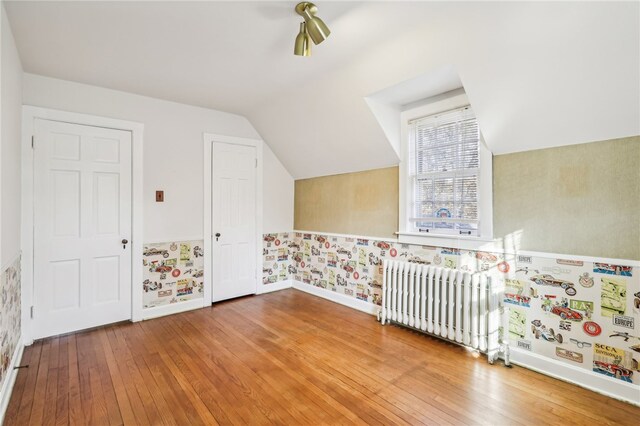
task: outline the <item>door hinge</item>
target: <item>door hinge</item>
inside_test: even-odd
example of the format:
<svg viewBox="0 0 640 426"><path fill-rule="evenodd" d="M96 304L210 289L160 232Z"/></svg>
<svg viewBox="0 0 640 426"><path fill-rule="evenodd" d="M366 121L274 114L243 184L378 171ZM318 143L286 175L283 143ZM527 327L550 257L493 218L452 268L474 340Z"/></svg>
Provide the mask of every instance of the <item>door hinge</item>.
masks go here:
<svg viewBox="0 0 640 426"><path fill-rule="evenodd" d="M30 309L30 318L33 319L34 317L34 306L31 306Z"/></svg>
<svg viewBox="0 0 640 426"><path fill-rule="evenodd" d="M31 146L33 150L34 148L34 141L35 137L32 135L31 142Z"/></svg>

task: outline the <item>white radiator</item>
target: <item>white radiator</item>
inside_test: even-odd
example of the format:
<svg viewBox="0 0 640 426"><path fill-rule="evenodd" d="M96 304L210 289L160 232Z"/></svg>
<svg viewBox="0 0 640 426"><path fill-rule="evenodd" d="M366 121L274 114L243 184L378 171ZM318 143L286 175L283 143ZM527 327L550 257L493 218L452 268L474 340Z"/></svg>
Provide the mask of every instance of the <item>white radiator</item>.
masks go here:
<svg viewBox="0 0 640 426"><path fill-rule="evenodd" d="M502 345L499 339L499 328L502 322L499 303L501 290L496 286L492 286L491 278L483 273L470 273L452 269L406 262L385 260L383 264L382 307L379 317L383 325L387 322L393 322L419 330L487 353L489 362L493 363L500 353L504 353L505 365L509 365L509 356L508 345Z"/></svg>

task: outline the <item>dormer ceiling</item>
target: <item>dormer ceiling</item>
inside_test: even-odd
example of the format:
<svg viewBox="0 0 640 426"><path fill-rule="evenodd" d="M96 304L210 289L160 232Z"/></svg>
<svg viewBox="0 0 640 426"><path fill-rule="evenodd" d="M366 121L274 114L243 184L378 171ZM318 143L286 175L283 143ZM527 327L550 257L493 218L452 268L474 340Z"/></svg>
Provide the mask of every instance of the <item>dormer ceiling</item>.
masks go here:
<svg viewBox="0 0 640 426"><path fill-rule="evenodd" d="M293 43L300 18L293 10L296 2L4 2L25 72L89 84L246 115L295 179L396 165L399 157L364 99L393 86L448 67L455 69L478 117L487 146L496 154L595 141L640 134L640 4L636 2L492 2L316 2L332 32L329 39L315 47L312 57L293 56Z"/></svg>

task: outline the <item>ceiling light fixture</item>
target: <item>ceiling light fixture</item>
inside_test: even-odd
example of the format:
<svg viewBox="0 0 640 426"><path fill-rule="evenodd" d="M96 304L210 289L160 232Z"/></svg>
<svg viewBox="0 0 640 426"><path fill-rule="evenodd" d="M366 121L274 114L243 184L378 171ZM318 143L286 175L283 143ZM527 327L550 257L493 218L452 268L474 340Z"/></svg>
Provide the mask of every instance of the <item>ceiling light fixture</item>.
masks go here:
<svg viewBox="0 0 640 426"><path fill-rule="evenodd" d="M295 10L298 14L304 18L305 22L301 23L300 32L296 38L294 50L294 54L300 56L310 56L311 52L311 47L309 42L309 38L317 45L326 39L330 34L330 30L322 20L316 16L317 8L313 3L307 2L301 2L296 5Z"/></svg>
<svg viewBox="0 0 640 426"><path fill-rule="evenodd" d="M295 43L294 50L294 54L298 56L311 56L311 39L307 30L306 23L302 22L300 25L300 31L296 38Z"/></svg>

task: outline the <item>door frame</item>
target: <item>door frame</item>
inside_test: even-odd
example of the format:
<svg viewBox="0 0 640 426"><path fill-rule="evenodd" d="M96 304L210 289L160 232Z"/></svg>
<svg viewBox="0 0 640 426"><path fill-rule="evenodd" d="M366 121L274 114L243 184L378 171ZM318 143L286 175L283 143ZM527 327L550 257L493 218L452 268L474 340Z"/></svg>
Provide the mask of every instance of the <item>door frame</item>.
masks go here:
<svg viewBox="0 0 640 426"><path fill-rule="evenodd" d="M213 143L222 143L255 147L257 160L256 177L256 215L256 290L257 294L262 273L262 240L263 218L263 140L207 133L203 133L204 151L204 254L204 291L204 298L209 304L213 303L213 220L213 178L214 174L213 159Z"/></svg>
<svg viewBox="0 0 640 426"><path fill-rule="evenodd" d="M35 132L35 119L41 119L73 124L122 130L132 132L132 193L131 268L131 321L142 321L142 291L135 291L140 287L135 283L142 283L143 271L142 265L143 237L143 142L144 123L135 122L32 106L24 105L22 109L22 135L21 164L22 168L21 189L22 198L21 207L22 211L21 230L22 265L22 332L27 346L33 343L34 323L31 318L31 308L35 303L34 292L33 230L34 222L34 159L32 143Z"/></svg>

